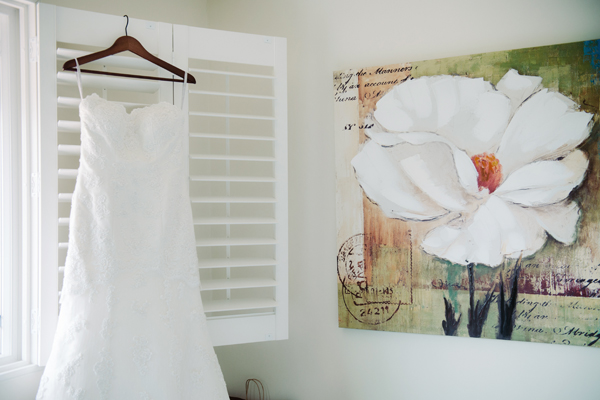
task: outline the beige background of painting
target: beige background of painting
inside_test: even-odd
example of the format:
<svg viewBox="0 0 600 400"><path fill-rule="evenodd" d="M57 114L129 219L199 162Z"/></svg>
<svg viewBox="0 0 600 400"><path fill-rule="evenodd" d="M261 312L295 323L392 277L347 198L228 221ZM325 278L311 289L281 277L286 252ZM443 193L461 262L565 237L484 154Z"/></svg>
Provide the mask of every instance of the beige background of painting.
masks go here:
<svg viewBox="0 0 600 400"><path fill-rule="evenodd" d="M337 313L335 162L333 105L331 93L332 72L362 66L381 65L600 38L600 2L596 0L426 0L422 1L372 0L214 0L131 1L53 0L49 3L118 15L126 12L133 17L243 32L288 37L290 211L290 339L286 341L222 347L216 349L231 393L244 398L244 383L247 378L259 378L266 386L272 400L427 400L431 399L492 400L580 399L597 400L600 389L598 367L599 349L387 332L377 332L338 328Z"/></svg>

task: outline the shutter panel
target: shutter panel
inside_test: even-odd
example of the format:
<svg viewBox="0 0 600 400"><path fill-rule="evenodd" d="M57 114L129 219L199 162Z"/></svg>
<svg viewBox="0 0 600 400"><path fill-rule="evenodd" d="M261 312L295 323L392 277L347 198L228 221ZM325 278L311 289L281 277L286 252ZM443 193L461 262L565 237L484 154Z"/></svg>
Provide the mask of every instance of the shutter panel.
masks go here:
<svg viewBox="0 0 600 400"><path fill-rule="evenodd" d="M274 75L274 66L262 66L269 76L257 78L269 82L270 94L244 92L229 94L209 78L214 75L229 81L232 77L248 79L246 71L231 75L226 70L202 71L204 67L190 70L201 83L189 86L190 122L194 128L190 137L190 187L202 281L202 295L215 345L287 338L287 181L285 130L285 64L280 75ZM48 331L54 332L58 310L57 295L61 288L68 241L69 216L80 151L79 95L75 73L62 71L62 65L66 60L108 47L124 32L125 18L53 6L40 3L40 116L42 148L42 279L51 286L43 289L55 305L49 307L42 321ZM123 104L128 110L162 101L179 103L182 84L97 75L82 74L84 96L95 92L100 96ZM191 28L177 27L174 38L174 25L130 19L128 32L139 40L149 52L184 69L197 62L186 47ZM98 60L85 67L117 72L170 77L169 73L142 59L123 54ZM231 110L220 110L205 99L215 97L233 104ZM244 107L234 105L234 100L271 102L270 111L267 104ZM218 130L202 123L207 120L221 120ZM203 30L212 33L212 40L219 40L220 31ZM244 121L255 121L256 125L243 128Z"/></svg>
<svg viewBox="0 0 600 400"><path fill-rule="evenodd" d="M285 39L174 25L174 52L177 64L186 66L197 79L197 85L190 85L188 97L190 134L190 189L200 265L203 301L215 345L286 339L288 334L287 249L287 113L286 46Z"/></svg>

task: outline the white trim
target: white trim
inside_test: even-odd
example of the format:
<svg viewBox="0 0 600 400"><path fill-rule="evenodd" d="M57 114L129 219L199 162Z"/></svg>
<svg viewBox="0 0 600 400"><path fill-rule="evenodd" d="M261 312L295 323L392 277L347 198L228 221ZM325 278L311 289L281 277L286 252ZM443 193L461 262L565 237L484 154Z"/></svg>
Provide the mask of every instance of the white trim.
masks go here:
<svg viewBox="0 0 600 400"><path fill-rule="evenodd" d="M0 183L1 205L1 254L0 266L2 290L1 289L0 312L2 319L0 342L0 366L21 360L21 340L20 333L21 311L20 280L22 219L21 206L21 152L19 140L20 136L20 89L18 84L20 80L20 68L19 45L21 40L20 29L20 10L0 3L0 17L3 21L0 25L0 58L1 66L0 87L1 145L2 153L0 157L2 174Z"/></svg>
<svg viewBox="0 0 600 400"><path fill-rule="evenodd" d="M37 56L37 48L31 46L37 42L36 12L35 3L30 1L19 1L18 3L23 5L21 20L21 82L21 145L23 157L21 170L22 176L22 207L23 223L21 255L22 269L21 279L22 289L22 359L33 363L37 362L35 339L36 332L32 332L31 318L32 300L40 283L34 279L33 268L35 264L35 239L33 233L37 231L37 213L35 212L37 199L33 198L32 194L35 189L32 185L31 174L35 171L38 157L37 148L37 102L36 59L32 54Z"/></svg>
<svg viewBox="0 0 600 400"><path fill-rule="evenodd" d="M30 363L26 361L20 361L0 368L0 382L7 380L12 379L16 377L35 372L43 370L45 368Z"/></svg>
<svg viewBox="0 0 600 400"><path fill-rule="evenodd" d="M275 296L278 306L278 317L276 321L276 340L287 339L288 335L289 316L288 271L288 160L288 131L287 108L287 41L283 38L274 38L273 42L274 50L274 96L273 113L275 117L274 126L274 133L276 140L274 144L274 153L278 155L277 160L272 167L276 179L275 196L277 200L275 215L277 221L276 230L277 243L276 248L276 279L278 283Z"/></svg>
<svg viewBox="0 0 600 400"><path fill-rule="evenodd" d="M29 364L31 365L22 366L4 374L0 375L0 396L2 399L21 400L31 400L35 398L41 376L43 372L43 368L35 365Z"/></svg>
<svg viewBox="0 0 600 400"><path fill-rule="evenodd" d="M28 8L33 8L37 2L38 1L30 0L0 0L0 4L3 4L11 7L23 9Z"/></svg>
<svg viewBox="0 0 600 400"><path fill-rule="evenodd" d="M56 97L56 64L55 60L56 38L56 7L43 3L38 3L38 30L41 34L39 40L38 77L39 120L38 135L40 158L39 173L40 188L37 207L39 218L37 256L37 272L39 281L44 283L40 286L35 305L39 312L39 334L37 339L38 353L37 365L45 365L49 356L57 324L58 310L57 290L58 284L58 249L55 244L58 240L56 225L58 214L57 180L55 178L57 162L57 156L56 152L43 151L49 148L57 149L56 135L57 129L56 125L50 126L43 121L56 121L57 117Z"/></svg>
<svg viewBox="0 0 600 400"><path fill-rule="evenodd" d="M13 83L11 90L18 113L14 117L17 129L14 139L13 149L16 156L12 165L19 172L14 186L13 215L17 217L16 223L20 226L18 234L13 262L15 266L13 284L14 294L18 296L14 304L15 320L14 332L18 339L19 348L11 359L15 361L0 367L0 380L31 372L37 360L37 347L35 343L36 331L32 332L31 315L31 304L36 295L38 284L36 272L32 270L36 258L35 246L38 239L31 233L37 231L37 200L31 197L36 188L31 181L32 172L37 170L37 122L36 69L35 59L36 45L36 11L35 2L23 0L0 0L1 5L15 9L18 14L18 25L19 47L14 61L18 63L17 76L10 76Z"/></svg>

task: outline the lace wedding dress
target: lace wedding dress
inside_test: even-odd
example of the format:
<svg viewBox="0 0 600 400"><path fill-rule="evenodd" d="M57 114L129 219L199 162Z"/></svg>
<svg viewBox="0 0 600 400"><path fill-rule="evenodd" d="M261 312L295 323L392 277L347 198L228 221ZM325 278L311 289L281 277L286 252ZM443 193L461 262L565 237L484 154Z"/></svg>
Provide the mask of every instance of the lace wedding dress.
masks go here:
<svg viewBox="0 0 600 400"><path fill-rule="evenodd" d="M98 399L121 400L224 400L228 398L222 374L209 337L200 296L195 243L188 189L187 156L185 149L184 113L175 105L160 103L128 113L122 105L108 101L94 94L82 99L79 110L81 121L81 153L80 166L72 202L69 243L61 301L61 310L52 351L37 394L37 400Z"/></svg>

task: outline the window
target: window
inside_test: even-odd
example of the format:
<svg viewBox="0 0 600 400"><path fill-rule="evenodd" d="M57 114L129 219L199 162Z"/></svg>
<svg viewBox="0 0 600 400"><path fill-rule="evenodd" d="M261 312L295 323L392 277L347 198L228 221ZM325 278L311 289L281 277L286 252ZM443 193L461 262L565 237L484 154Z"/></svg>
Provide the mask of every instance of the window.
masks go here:
<svg viewBox="0 0 600 400"><path fill-rule="evenodd" d="M37 157L35 152L36 142L34 133L36 129L35 63L29 57L35 54L35 6L33 2L22 0L1 0L0 5L0 381L7 377L14 377L14 371L18 369L22 372L37 362L37 332L36 325L32 324L33 306L37 298L37 286L35 280L35 239L36 210L35 161Z"/></svg>

